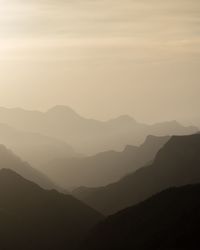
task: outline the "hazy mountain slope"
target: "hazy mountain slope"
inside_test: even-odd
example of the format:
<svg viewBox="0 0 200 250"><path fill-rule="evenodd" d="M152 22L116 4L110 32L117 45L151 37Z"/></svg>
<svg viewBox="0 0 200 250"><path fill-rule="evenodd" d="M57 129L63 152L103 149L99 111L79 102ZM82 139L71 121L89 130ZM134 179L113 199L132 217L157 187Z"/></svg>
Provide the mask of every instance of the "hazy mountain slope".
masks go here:
<svg viewBox="0 0 200 250"><path fill-rule="evenodd" d="M140 147L128 146L121 152L117 152L111 151L102 153L89 157L74 158L62 159L57 159L48 163L42 170L53 180L60 185L65 188L84 186L101 186L109 184L118 180L123 177L128 173L132 172L142 166L152 161L159 150L169 139L169 137L162 137L148 136L144 143Z"/></svg>
<svg viewBox="0 0 200 250"><path fill-rule="evenodd" d="M197 134L189 136L173 136L158 153L152 165L142 168L120 180L119 182L103 187L90 189L86 188L80 188L73 194L75 195L103 213L107 214L111 214L129 206L137 203L160 191L172 186L177 186L200 182L200 134Z"/></svg>
<svg viewBox="0 0 200 250"><path fill-rule="evenodd" d="M23 178L11 170L4 169L0 171L0 233L0 248L5 249L36 250L34 249L52 250L73 249L79 241L88 231L92 227L103 218L99 213L69 195L60 194L56 191L45 191L35 184Z"/></svg>
<svg viewBox="0 0 200 250"><path fill-rule="evenodd" d="M73 150L73 149L64 142L60 140L53 138L41 135L41 134L27 132L23 132L3 124L0 124L0 143L5 145L12 150L23 159L27 161L31 164L37 167L45 164L55 158L62 157L66 157L79 156Z"/></svg>
<svg viewBox="0 0 200 250"><path fill-rule="evenodd" d="M8 150L4 145L0 145L0 169L6 168L11 169L21 175L25 178L36 183L42 187L48 189L53 189L58 187L49 179L42 173L32 167L26 162L22 161L19 157L12 153L12 151Z"/></svg>
<svg viewBox="0 0 200 250"><path fill-rule="evenodd" d="M139 250L160 249L200 249L200 243L199 233L200 227L200 184L192 186L186 186L178 188L172 188L162 192L145 201L140 204L122 211L108 218L94 229L91 234L85 242L82 249L93 250L114 250L119 249L124 250L135 249Z"/></svg>
<svg viewBox="0 0 200 250"><path fill-rule="evenodd" d="M161 136L178 134L190 134L195 132L198 130L193 127L184 127L176 122L173 121L154 125L147 125L136 122L134 119L128 116L122 116L105 122L84 118L79 115L70 108L65 106L57 106L44 113L36 111L29 111L21 109L8 109L1 107L0 110L0 122L8 124L18 129L28 131L39 133L49 136L64 140L72 146L77 152L89 154L94 154L100 152L112 150L122 150L127 145L138 145L142 143L149 134L157 135Z"/></svg>

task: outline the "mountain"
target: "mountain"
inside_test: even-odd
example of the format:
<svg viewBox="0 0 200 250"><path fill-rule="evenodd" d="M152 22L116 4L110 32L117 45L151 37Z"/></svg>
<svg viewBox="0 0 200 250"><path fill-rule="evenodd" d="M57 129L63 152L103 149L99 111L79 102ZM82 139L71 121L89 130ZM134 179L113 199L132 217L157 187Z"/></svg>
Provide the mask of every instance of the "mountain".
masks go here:
<svg viewBox="0 0 200 250"><path fill-rule="evenodd" d="M168 189L133 207L130 207L106 219L93 230L81 249L88 250L118 250L116 249L125 250L134 249L141 250L158 249L162 250L171 249L199 249L200 247L199 229L200 221L200 184Z"/></svg>
<svg viewBox="0 0 200 250"><path fill-rule="evenodd" d="M23 161L11 151L7 149L4 145L0 145L0 169L4 169L5 168L10 169L16 172L21 175L25 178L36 183L42 187L46 189L56 189L58 188L51 180L47 178L44 174L30 166L27 162Z"/></svg>
<svg viewBox="0 0 200 250"><path fill-rule="evenodd" d="M30 250L40 249L45 250L54 250L75 249L75 248L81 239L96 223L104 218L97 212L71 196L62 194L56 191L48 191L41 188L37 185L23 178L19 175L11 170L4 169L0 171L0 242L0 248L11 250L11 249Z"/></svg>
<svg viewBox="0 0 200 250"><path fill-rule="evenodd" d="M118 180L123 177L127 174L152 161L157 153L164 144L168 141L170 137L162 137L148 136L143 144L139 147L132 146L128 146L121 152L110 151L97 154L97 155L86 157L74 158L56 159L52 161L47 163L42 169L46 175L47 175L54 181L64 188L69 189L70 187L89 186L100 186L107 185Z"/></svg>
<svg viewBox="0 0 200 250"><path fill-rule="evenodd" d="M68 143L78 152L91 155L101 152L113 150L122 150L127 145L139 145L144 141L147 135L151 134L157 136L191 134L196 132L198 128L192 127L185 127L174 121L151 125L142 124L136 121L131 117L125 115L106 121L99 121L92 119L86 119L78 114L70 108L65 106L56 106L46 112L33 111L29 111L17 108L15 109L0 108L0 123L5 123L19 130L43 134L47 136L54 137Z"/></svg>
<svg viewBox="0 0 200 250"><path fill-rule="evenodd" d="M173 136L158 153L153 163L138 170L117 182L104 187L96 188L81 188L76 190L73 194L77 197L104 214L111 214L142 201L155 194L171 186L178 186L196 183L200 182L200 134L194 134L196 135L184 136Z"/></svg>
<svg viewBox="0 0 200 250"><path fill-rule="evenodd" d="M39 167L44 164L45 164L55 158L64 157L72 157L79 156L73 150L73 149L64 142L60 140L46 136L36 133L27 132L21 131L4 124L0 124L0 143L6 146L12 150L24 160L28 162L35 167Z"/></svg>

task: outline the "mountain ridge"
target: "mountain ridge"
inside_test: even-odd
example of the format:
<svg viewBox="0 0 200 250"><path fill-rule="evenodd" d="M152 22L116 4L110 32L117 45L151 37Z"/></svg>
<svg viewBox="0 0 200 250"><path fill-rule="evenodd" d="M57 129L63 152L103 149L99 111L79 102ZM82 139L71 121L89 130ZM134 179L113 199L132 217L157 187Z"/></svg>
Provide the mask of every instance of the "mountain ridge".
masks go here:
<svg viewBox="0 0 200 250"><path fill-rule="evenodd" d="M86 186L90 187L99 186L103 186L111 183L118 180L123 177L127 174L132 172L142 166L151 162L154 158L159 149L168 141L170 137L164 137L148 136L144 143L138 147L129 145L125 147L123 151L118 152L114 151L103 152L93 156L84 157L76 158L56 159L52 161L47 164L42 168L45 174L46 174L53 180L58 183L63 187L69 189L73 187Z"/></svg>
<svg viewBox="0 0 200 250"><path fill-rule="evenodd" d="M159 136L178 134L191 134L197 132L198 129L194 127L185 127L175 121L149 125L140 123L129 116L125 115L106 121L100 121L93 119L88 119L81 116L72 109L68 107L58 105L45 112L34 111L30 111L22 109L7 109L0 106L0 123L5 123L11 126L24 131L35 132L63 140L73 147L78 152L88 155L92 155L100 152L112 150L121 150L128 144L138 145L142 143L147 135L151 134Z"/></svg>
<svg viewBox="0 0 200 250"><path fill-rule="evenodd" d="M25 178L36 183L42 187L46 189L56 189L61 190L61 188L55 184L48 177L38 170L37 170L30 165L26 162L24 161L5 146L1 144L0 145L0 160L1 158L0 165L0 170L6 168L12 170L16 172Z"/></svg>
<svg viewBox="0 0 200 250"><path fill-rule="evenodd" d="M1 249L16 249L27 250L42 249L46 250L65 249L75 249L84 235L97 223L103 219L102 215L80 201L70 195L62 194L55 190L45 190L41 188L36 184L24 178L12 170L4 169L0 171L0 232L4 232L0 236L0 245Z"/></svg>
<svg viewBox="0 0 200 250"><path fill-rule="evenodd" d="M52 159L59 157L70 157L75 156L79 157L79 154L77 153L65 142L56 138L51 137L43 135L39 133L33 132L22 131L12 127L6 124L0 124L0 143L3 144L14 151L18 155L24 160L28 162L32 165L37 168L41 165L46 163Z"/></svg>
<svg viewBox="0 0 200 250"><path fill-rule="evenodd" d="M179 186L196 183L200 182L200 134L194 134L196 135L184 136L175 136L171 138L157 154L154 161L148 165L141 168L123 178L119 181L109 185L97 188L83 188L76 191L74 195L88 204L105 214L112 214L124 208L135 204L142 201L152 195L172 186Z"/></svg>
<svg viewBox="0 0 200 250"><path fill-rule="evenodd" d="M140 250L159 249L165 250L168 249L199 249L200 245L199 234L200 212L200 202L199 198L200 192L200 184L190 185L180 187L172 187L159 193L154 195L146 200L134 206L129 207L115 214L110 216L100 223L92 230L80 249L94 250L98 250L102 249L107 250L113 250L117 249L121 250L126 249L136 249Z"/></svg>

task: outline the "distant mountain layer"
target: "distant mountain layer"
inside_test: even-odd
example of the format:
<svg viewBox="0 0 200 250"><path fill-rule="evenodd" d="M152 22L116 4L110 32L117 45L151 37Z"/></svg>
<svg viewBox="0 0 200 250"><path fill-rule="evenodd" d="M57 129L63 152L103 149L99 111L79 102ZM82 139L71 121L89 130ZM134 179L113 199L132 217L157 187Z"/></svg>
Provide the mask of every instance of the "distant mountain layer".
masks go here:
<svg viewBox="0 0 200 250"><path fill-rule="evenodd" d="M158 249L162 250L173 249L186 249L191 250L200 249L200 240L199 236L200 224L200 184L192 186L186 186L179 188L172 188L158 194L136 206L129 208L109 217L103 222L98 225L92 232L81 248L83 250L125 250L134 249L141 250Z"/></svg>
<svg viewBox="0 0 200 250"><path fill-rule="evenodd" d="M45 113L34 111L29 111L21 109L8 109L1 107L0 110L0 123L4 123L21 130L34 132L57 138L68 143L78 152L86 154L93 154L105 151L114 150L122 150L127 145L139 145L145 140L146 136L150 134L158 136L172 135L191 134L196 132L198 128L192 127L184 127L176 122L175 121L162 123L153 125L147 125L136 122L133 118L125 115L105 122L98 121L96 120L83 118L71 109L65 106L56 106Z"/></svg>
<svg viewBox="0 0 200 250"><path fill-rule="evenodd" d="M109 184L118 180L123 177L127 174L139 168L152 161L157 153L164 144L168 141L170 137L162 137L148 136L144 143L139 147L132 146L128 146L121 152L110 151L98 154L90 157L70 158L60 159L56 159L50 162L44 167L42 168L45 174L46 174L53 180L61 186L68 189L71 187L88 186L101 186Z"/></svg>
<svg viewBox="0 0 200 250"><path fill-rule="evenodd" d="M56 191L47 191L42 189L34 183L26 180L11 170L4 169L0 171L0 249L7 249L34 250L38 249L45 250L63 250L67 249L74 250L80 241L91 228L98 222L104 218L94 210L69 195L60 194Z"/></svg>
<svg viewBox="0 0 200 250"><path fill-rule="evenodd" d="M6 146L11 149L24 160L28 161L32 165L37 167L47 163L53 159L61 157L72 157L79 156L73 150L73 149L64 142L60 140L50 137L42 135L37 133L25 132L21 131L4 124L0 124L0 143Z"/></svg>
<svg viewBox="0 0 200 250"><path fill-rule="evenodd" d="M200 134L197 134L189 136L176 136L172 137L158 153L152 165L144 167L129 175L117 182L107 186L98 188L81 188L75 191L74 195L99 211L105 214L111 214L142 201L155 194L171 186L178 186L196 183L200 182Z"/></svg>
<svg viewBox="0 0 200 250"><path fill-rule="evenodd" d="M16 172L25 178L36 183L42 187L46 189L57 189L58 187L43 174L39 171L33 168L27 163L23 161L11 151L7 149L4 145L0 145L0 169L4 169L5 168L10 169Z"/></svg>

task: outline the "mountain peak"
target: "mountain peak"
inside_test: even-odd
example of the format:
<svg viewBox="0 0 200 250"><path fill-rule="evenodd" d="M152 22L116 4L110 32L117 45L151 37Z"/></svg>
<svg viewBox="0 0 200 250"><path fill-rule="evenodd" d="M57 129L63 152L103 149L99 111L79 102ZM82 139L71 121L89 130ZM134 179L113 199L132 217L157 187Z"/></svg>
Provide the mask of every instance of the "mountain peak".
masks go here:
<svg viewBox="0 0 200 250"><path fill-rule="evenodd" d="M194 166L199 164L200 160L199 156L200 146L200 134L192 134L194 135L178 136L172 136L171 138L160 151L157 155L157 156L154 163L155 165L159 165L166 166L167 164L173 168L174 167L174 162L175 162L180 165L183 169L184 163L187 167L187 163L190 159L191 163L191 168ZM198 174L193 178L198 178ZM175 157L176 161L174 161ZM188 172L187 168L186 169Z"/></svg>
<svg viewBox="0 0 200 250"><path fill-rule="evenodd" d="M13 175L18 176L18 174L14 171L10 169L6 168L2 168L1 170L0 168L0 176L5 175L3 176L7 175L5 176L9 176Z"/></svg>
<svg viewBox="0 0 200 250"><path fill-rule="evenodd" d="M124 149L124 152L128 153L132 153L138 150L138 147L133 145L126 145Z"/></svg>
<svg viewBox="0 0 200 250"><path fill-rule="evenodd" d="M132 122L136 123L136 120L132 117L128 115L121 115L115 118L110 120L110 122L116 122L117 121L127 123L132 123Z"/></svg>
<svg viewBox="0 0 200 250"><path fill-rule="evenodd" d="M200 146L200 134L191 134L193 135L179 136L180 135L172 136L171 138L166 145L166 148L176 148L177 146L177 150L181 147L188 148Z"/></svg>
<svg viewBox="0 0 200 250"><path fill-rule="evenodd" d="M127 115L122 115L117 118L123 120L128 121L133 121L134 120L131 116Z"/></svg>
<svg viewBox="0 0 200 250"><path fill-rule="evenodd" d="M167 142L170 138L170 136L160 136L152 135L148 135L145 140L143 144L150 144L161 141L166 141Z"/></svg>
<svg viewBox="0 0 200 250"><path fill-rule="evenodd" d="M58 116L62 115L66 116L66 115L70 116L79 117L79 115L71 108L67 106L62 105L59 105L55 106L48 110L47 113L48 114L58 115Z"/></svg>
<svg viewBox="0 0 200 250"><path fill-rule="evenodd" d="M23 188L25 187L25 189L29 188L33 189L32 188L40 190L40 189L43 190L38 185L33 182L32 182L27 179L26 179L22 176L13 170L12 169L4 168L0 170L0 180L1 188L6 189L13 190L13 191L20 187Z"/></svg>

